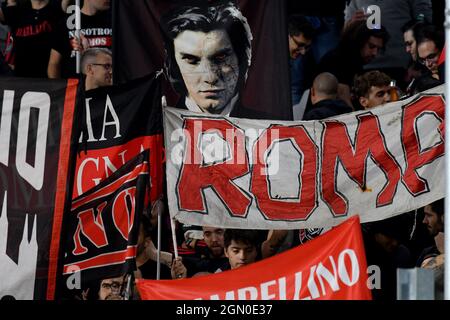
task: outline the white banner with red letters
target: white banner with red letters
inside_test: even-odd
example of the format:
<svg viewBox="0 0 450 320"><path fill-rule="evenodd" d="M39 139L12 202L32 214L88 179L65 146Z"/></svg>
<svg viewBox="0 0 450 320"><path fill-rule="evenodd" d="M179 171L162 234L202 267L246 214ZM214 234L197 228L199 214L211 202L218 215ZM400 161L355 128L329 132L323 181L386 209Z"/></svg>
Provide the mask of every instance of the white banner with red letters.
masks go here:
<svg viewBox="0 0 450 320"><path fill-rule="evenodd" d="M444 197L444 108L443 85L405 100L387 104L370 110L356 112L321 121L280 121L240 119L192 112L166 107L164 114L168 198L171 216L183 223L198 225L211 225L230 228L267 229L295 229L333 226L354 215L360 215L362 222L377 221L416 209Z"/></svg>

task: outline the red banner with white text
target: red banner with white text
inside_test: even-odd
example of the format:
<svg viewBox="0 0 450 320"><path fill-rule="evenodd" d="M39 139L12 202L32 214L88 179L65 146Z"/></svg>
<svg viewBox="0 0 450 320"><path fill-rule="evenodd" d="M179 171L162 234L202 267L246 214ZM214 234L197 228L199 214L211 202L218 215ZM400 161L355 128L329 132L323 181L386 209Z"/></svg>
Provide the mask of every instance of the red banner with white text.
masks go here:
<svg viewBox="0 0 450 320"><path fill-rule="evenodd" d="M371 300L371 293L367 286L367 267L360 225L358 217L353 217L319 237L301 246L278 255L237 269L206 276L179 280L137 280L138 290L143 300L292 300Z"/></svg>

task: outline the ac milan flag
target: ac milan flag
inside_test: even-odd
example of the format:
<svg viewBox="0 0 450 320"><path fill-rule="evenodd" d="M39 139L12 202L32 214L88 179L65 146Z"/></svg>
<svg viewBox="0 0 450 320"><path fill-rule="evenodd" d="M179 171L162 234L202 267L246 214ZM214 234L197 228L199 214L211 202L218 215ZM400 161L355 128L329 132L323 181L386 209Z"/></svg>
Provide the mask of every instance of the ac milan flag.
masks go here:
<svg viewBox="0 0 450 320"><path fill-rule="evenodd" d="M292 111L289 87L289 64L286 10L284 1L258 0L141 0L122 0L113 2L113 40L114 78L116 83L122 83L164 68L171 85L165 86L163 94L167 96L168 105L184 107L186 98L201 108L211 107L207 100L216 104L213 108L228 110L224 105L234 104L234 112L242 118L258 118L288 120L292 119ZM204 41L205 35L208 41Z"/></svg>
<svg viewBox="0 0 450 320"><path fill-rule="evenodd" d="M73 198L77 198L85 192L94 187L109 176L128 161L136 156L144 150L149 149L150 155L151 201L155 200L162 195L163 169L163 159L162 118L160 84L160 80L154 73L141 79L135 80L123 85L100 88L86 92L86 100L83 116L83 129L79 139L79 151L76 162L73 192Z"/></svg>
<svg viewBox="0 0 450 320"><path fill-rule="evenodd" d="M128 162L95 187L72 201L72 209L66 220L66 242L63 274L66 276L79 272L81 283L87 283L91 281L123 275L131 271L135 270L134 259L135 258L139 227L139 216L143 210L149 170L148 149Z"/></svg>
<svg viewBox="0 0 450 320"><path fill-rule="evenodd" d="M267 259L235 269L206 276L180 280L137 280L137 287L143 300L315 300L371 300L371 293L367 285L367 267L361 230L358 217L352 217L345 222L323 235L303 245Z"/></svg>
<svg viewBox="0 0 450 320"><path fill-rule="evenodd" d="M0 83L0 105L1 109L0 138L1 151L0 156L0 201L1 205L0 222L0 298L7 296L17 299L54 299L58 266L60 234L64 209L70 203L71 167L70 161L75 153L75 137L73 124L78 84L77 80L57 81L1 78Z"/></svg>

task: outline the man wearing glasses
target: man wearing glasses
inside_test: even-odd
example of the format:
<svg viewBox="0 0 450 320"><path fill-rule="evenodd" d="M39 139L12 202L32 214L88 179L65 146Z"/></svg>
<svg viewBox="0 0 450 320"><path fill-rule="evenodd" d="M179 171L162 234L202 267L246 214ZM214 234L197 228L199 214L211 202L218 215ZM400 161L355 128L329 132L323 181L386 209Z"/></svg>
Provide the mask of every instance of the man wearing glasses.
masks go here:
<svg viewBox="0 0 450 320"><path fill-rule="evenodd" d="M90 48L85 51L82 58L81 65L83 73L86 75L85 86L85 91L90 90L98 88L112 85L112 54L110 50L105 48Z"/></svg>
<svg viewBox="0 0 450 320"><path fill-rule="evenodd" d="M416 36L417 46L417 51L418 61L429 69L431 76L435 79L440 80L439 75L439 66L438 62L439 58L444 46L444 33L439 30L433 25L429 25L424 27L419 30Z"/></svg>
<svg viewBox="0 0 450 320"><path fill-rule="evenodd" d="M124 285L123 281L123 277L119 277L115 278L111 278L102 280L100 284L100 288L98 294L98 299L101 300L123 300L122 296L121 298L121 293L123 285Z"/></svg>
<svg viewBox="0 0 450 320"><path fill-rule="evenodd" d="M315 31L312 25L304 15L293 15L289 17L288 28L288 38L290 59L291 79L291 88L292 104L295 105L300 102L304 90L309 86L309 82L312 82L312 76L308 74L307 66L314 63L312 56L307 63L305 56L311 47L311 46Z"/></svg>

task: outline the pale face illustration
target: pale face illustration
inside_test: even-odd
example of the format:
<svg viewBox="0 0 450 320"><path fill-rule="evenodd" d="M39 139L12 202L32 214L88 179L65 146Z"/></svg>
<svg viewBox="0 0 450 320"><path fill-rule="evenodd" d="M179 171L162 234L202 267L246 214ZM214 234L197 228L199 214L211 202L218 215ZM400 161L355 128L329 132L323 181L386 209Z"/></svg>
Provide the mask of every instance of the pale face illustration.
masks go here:
<svg viewBox="0 0 450 320"><path fill-rule="evenodd" d="M188 97L194 101L203 111L211 113L220 113L235 95L239 76L239 66L238 59L231 43L229 36L225 30L220 29L208 32L185 30L174 39L175 58L187 89Z"/></svg>

